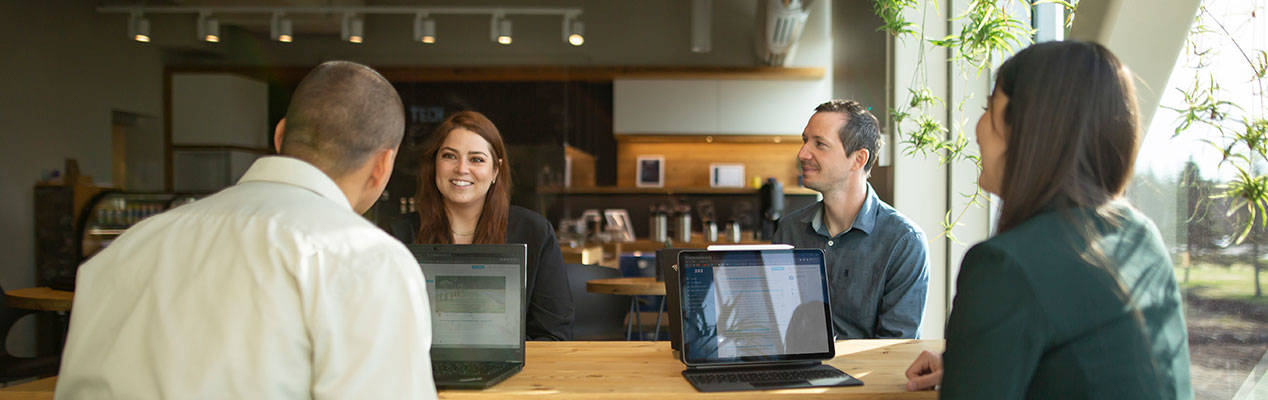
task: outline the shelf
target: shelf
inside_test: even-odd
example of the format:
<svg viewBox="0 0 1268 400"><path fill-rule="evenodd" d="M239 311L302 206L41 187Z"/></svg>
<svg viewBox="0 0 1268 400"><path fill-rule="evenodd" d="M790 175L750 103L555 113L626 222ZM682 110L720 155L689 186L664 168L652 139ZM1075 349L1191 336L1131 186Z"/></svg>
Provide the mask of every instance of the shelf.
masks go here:
<svg viewBox="0 0 1268 400"><path fill-rule="evenodd" d="M91 228L86 231L88 235L102 236L113 235L119 235L125 232L125 229L117 229L95 228Z"/></svg>
<svg viewBox="0 0 1268 400"><path fill-rule="evenodd" d="M551 187L538 187L537 194L566 194L589 195L614 194L654 194L675 195L679 194L692 195L700 194L705 195L720 194L724 195L735 194L759 194L761 189L741 188L717 188L705 187L683 188L647 188L605 186L603 187L575 188ZM784 188L784 195L812 195L817 193L809 188Z"/></svg>

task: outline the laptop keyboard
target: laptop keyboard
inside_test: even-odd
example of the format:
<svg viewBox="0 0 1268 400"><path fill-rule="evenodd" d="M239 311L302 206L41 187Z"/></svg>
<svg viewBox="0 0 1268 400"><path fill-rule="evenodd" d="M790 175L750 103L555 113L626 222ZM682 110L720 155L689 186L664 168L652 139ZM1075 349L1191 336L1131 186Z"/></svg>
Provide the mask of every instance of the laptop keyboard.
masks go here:
<svg viewBox="0 0 1268 400"><path fill-rule="evenodd" d="M508 368L508 364L503 362L459 362L433 361L433 375L440 376L487 376L504 370Z"/></svg>
<svg viewBox="0 0 1268 400"><path fill-rule="evenodd" d="M841 371L815 368L813 369L778 370L765 370L736 372L694 373L686 377L690 380L705 384L718 383L747 382L769 382L773 381L784 382L809 380L813 379L837 377L843 374Z"/></svg>

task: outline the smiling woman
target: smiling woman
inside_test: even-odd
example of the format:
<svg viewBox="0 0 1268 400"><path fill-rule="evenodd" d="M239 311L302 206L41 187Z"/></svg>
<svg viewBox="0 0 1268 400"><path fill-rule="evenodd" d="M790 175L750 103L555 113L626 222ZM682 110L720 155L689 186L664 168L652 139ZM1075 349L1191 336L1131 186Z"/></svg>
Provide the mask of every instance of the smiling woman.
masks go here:
<svg viewBox="0 0 1268 400"><path fill-rule="evenodd" d="M526 293L529 299L527 310L527 337L534 340L571 340L574 309L565 269L553 228L544 217L527 209L509 205L511 181L505 144L497 128L489 119L479 112L464 111L452 115L443 121L426 140L421 154L417 200L418 213L408 214L391 226L392 234L405 243L493 244L512 243L527 245Z"/></svg>

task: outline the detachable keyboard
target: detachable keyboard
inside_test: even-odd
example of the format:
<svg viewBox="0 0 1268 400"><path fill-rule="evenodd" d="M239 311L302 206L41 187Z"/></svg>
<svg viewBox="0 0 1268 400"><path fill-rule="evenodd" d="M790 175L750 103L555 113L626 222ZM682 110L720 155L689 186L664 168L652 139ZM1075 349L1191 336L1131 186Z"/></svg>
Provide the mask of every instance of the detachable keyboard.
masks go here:
<svg viewBox="0 0 1268 400"><path fill-rule="evenodd" d="M739 368L732 370L683 370L684 377L698 390L702 392L756 390L785 388L863 385L860 381L829 365L820 364L809 366L756 368Z"/></svg>

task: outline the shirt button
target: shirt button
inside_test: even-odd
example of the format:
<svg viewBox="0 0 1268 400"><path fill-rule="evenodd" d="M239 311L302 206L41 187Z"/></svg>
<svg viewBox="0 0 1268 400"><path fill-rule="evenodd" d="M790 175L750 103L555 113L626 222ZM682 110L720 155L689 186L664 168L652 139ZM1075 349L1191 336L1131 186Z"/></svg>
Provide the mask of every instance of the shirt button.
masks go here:
<svg viewBox="0 0 1268 400"><path fill-rule="evenodd" d="M832 246L834 245L834 241L829 240L827 244L829 245L827 246Z"/></svg>

